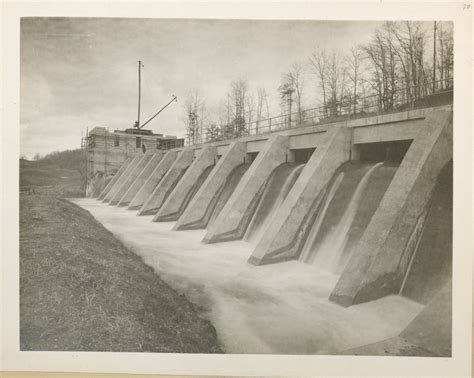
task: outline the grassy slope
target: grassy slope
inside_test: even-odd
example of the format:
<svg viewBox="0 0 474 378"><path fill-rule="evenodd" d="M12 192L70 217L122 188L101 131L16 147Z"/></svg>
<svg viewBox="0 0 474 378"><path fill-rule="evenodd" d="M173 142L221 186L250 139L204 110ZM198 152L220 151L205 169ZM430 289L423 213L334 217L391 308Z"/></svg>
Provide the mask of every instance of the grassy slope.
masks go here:
<svg viewBox="0 0 474 378"><path fill-rule="evenodd" d="M59 197L81 195L83 191L80 171L74 163L75 152L58 153L52 158L31 162L24 160L20 161L20 190L34 189L36 194L20 194L20 344L22 350L162 352L221 353L214 327L207 321L200 318L192 304L169 287L137 256L128 250L108 231L86 211Z"/></svg>
<svg viewBox="0 0 474 378"><path fill-rule="evenodd" d="M20 201L20 298L21 350L123 351L211 353L219 352L215 330L210 323L198 317L192 305L168 286L134 254L128 250L108 231L86 211L64 200L48 195L22 195Z"/></svg>

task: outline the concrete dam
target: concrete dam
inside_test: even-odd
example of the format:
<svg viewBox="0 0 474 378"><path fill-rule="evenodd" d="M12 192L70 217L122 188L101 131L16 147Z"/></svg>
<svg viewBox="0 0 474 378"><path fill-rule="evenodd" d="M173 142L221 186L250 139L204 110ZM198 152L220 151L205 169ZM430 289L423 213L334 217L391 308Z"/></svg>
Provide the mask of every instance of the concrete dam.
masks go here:
<svg viewBox="0 0 474 378"><path fill-rule="evenodd" d="M450 289L452 262L452 106L449 105L296 128L204 144L137 154L127 159L112 178L99 177L90 182L92 196L105 206L123 207L123 211L133 211L139 216L152 216L152 222L174 222L172 228L177 238L186 237L188 231L202 230L202 246L242 240L251 246L251 253L245 257L254 270L274 266L291 261L314 266L337 277L328 297L329 301L345 308L393 295L409 299L425 307L408 326L416 329L415 335L427 324L423 319L442 308L450 313ZM424 346L432 343L432 330L423 330L425 338L412 341ZM437 351L442 354L450 353L450 339ZM449 298L442 302L440 295Z"/></svg>

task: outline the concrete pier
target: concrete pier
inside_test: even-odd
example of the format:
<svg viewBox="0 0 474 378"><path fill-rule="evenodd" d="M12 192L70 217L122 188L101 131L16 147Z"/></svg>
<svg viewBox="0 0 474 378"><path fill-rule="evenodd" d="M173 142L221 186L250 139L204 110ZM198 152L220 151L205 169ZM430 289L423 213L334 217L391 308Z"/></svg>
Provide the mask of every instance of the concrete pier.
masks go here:
<svg viewBox="0 0 474 378"><path fill-rule="evenodd" d="M158 164L149 177L138 191L131 201L128 208L130 210L140 210L143 205L153 192L156 187L173 163L178 155L178 151L168 151L163 157Z"/></svg>
<svg viewBox="0 0 474 378"><path fill-rule="evenodd" d="M154 154L136 178L135 180L119 201L118 206L120 207L129 205L131 201L146 181L149 177L160 161L163 157L163 152L159 151Z"/></svg>
<svg viewBox="0 0 474 378"><path fill-rule="evenodd" d="M425 213L426 207L436 183L438 175L443 167L452 157L452 111L438 110L428 115L410 147L371 221L355 249L334 290L329 298L344 306L360 303L398 292L416 244L416 239L410 242L410 238L419 225L419 220Z"/></svg>
<svg viewBox="0 0 474 378"><path fill-rule="evenodd" d="M194 150L190 149L186 149L181 151L176 159L143 206L137 215L152 215L156 214L163 204L164 202L174 189L184 174L186 170L191 164L194 158Z"/></svg>
<svg viewBox="0 0 474 378"><path fill-rule="evenodd" d="M248 262L257 265L279 262L297 258L302 248L301 244L309 227L307 218L314 209L317 200L339 166L350 158L350 152L351 130L344 127L335 127L328 130L303 170L283 203L277 211L259 243L250 257Z"/></svg>
<svg viewBox="0 0 474 378"><path fill-rule="evenodd" d="M118 179L115 184L111 187L110 191L106 194L103 200L103 202L110 202L117 192L122 186L125 181L130 174L130 173L134 171L135 168L141 159L143 155L140 151L139 153L135 154L135 155L132 160L123 173Z"/></svg>
<svg viewBox="0 0 474 378"><path fill-rule="evenodd" d="M224 184L234 168L243 163L246 152L246 143L240 142L233 142L222 157L218 161L215 167L187 207L182 215L176 223L173 229L178 230L194 229L205 228L209 220L210 215L208 209L212 201L217 195L219 191Z"/></svg>
<svg viewBox="0 0 474 378"><path fill-rule="evenodd" d="M109 182L102 191L97 198L100 201L102 201L106 195L121 176L127 168L133 159L132 157L128 157L120 167L119 169Z"/></svg>
<svg viewBox="0 0 474 378"><path fill-rule="evenodd" d="M146 166L153 156L151 153L147 153L143 155L141 159L136 165L125 180L120 188L119 188L110 202L109 205L117 205L120 201L123 196L131 186L143 169Z"/></svg>
<svg viewBox="0 0 474 378"><path fill-rule="evenodd" d="M242 178L234 192L220 214L215 221L210 227L208 232L203 240L206 243L234 240L242 238L249 221L252 211L256 205L257 194L261 189L273 170L279 165L286 162L288 151L288 137L281 135L274 135L269 139L248 170Z"/></svg>
<svg viewBox="0 0 474 378"><path fill-rule="evenodd" d="M165 221L173 221L179 218L189 203L190 196L196 193L195 187L198 183L202 174L216 163L217 149L215 146L206 146L195 159L185 173L180 181L178 186L173 191L166 200L153 219L154 222Z"/></svg>

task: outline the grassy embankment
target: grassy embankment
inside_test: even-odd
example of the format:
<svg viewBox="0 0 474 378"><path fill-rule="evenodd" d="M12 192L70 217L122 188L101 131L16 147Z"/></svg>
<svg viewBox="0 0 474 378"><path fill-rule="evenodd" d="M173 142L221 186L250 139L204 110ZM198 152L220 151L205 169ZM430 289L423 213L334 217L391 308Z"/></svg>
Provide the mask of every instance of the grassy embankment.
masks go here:
<svg viewBox="0 0 474 378"><path fill-rule="evenodd" d="M124 247L119 241L86 211L60 197L60 195L79 195L84 192L80 185L80 172L72 168L65 168L40 161L36 162L22 161L20 176L21 185L20 206L20 340L21 350L107 351L213 353L221 353L214 327L208 322L200 318L192 304L168 286L137 256ZM34 188L35 194L29 194L29 188Z"/></svg>

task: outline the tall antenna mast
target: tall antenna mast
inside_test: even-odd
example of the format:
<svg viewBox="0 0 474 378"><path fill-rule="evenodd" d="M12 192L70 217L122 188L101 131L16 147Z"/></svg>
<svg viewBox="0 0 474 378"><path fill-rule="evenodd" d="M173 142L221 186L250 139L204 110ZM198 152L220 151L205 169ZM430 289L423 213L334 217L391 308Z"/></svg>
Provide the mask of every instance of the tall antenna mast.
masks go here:
<svg viewBox="0 0 474 378"><path fill-rule="evenodd" d="M139 130L140 126L140 114L141 96L141 68L143 67L142 63L143 62L139 60L138 63L138 117L137 119L136 126Z"/></svg>

